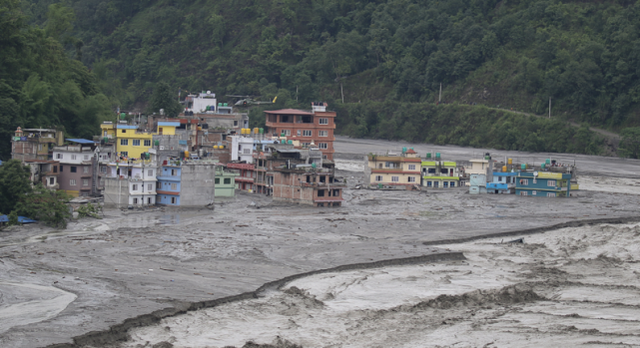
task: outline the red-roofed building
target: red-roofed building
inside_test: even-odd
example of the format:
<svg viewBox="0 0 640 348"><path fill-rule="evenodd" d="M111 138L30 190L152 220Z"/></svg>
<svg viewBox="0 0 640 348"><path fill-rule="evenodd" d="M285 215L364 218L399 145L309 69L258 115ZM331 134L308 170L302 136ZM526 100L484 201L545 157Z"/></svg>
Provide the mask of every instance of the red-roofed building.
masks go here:
<svg viewBox="0 0 640 348"><path fill-rule="evenodd" d="M266 117L266 128L265 133L270 135L277 136L283 135L288 139L300 141L303 148L308 146L313 143L319 147L325 159L332 161L334 152L333 143L335 139L334 134L336 112L326 111L327 103L313 102L311 112L294 109L286 109L265 111Z"/></svg>

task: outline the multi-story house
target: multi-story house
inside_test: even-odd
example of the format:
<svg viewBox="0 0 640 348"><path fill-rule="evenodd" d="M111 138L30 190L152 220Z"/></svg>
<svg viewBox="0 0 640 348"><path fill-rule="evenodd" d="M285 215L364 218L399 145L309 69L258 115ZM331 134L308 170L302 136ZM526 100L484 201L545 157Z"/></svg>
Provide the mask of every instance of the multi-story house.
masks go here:
<svg viewBox="0 0 640 348"><path fill-rule="evenodd" d="M141 153L147 153L150 148L152 147L153 133L138 130L138 126L126 124L116 124L116 151L120 157L135 159L141 158Z"/></svg>
<svg viewBox="0 0 640 348"><path fill-rule="evenodd" d="M176 159L174 160L169 160L162 164L159 170L157 190L157 203L162 205L175 206L205 206L213 204L215 195L215 184L216 164L208 161L185 161Z"/></svg>
<svg viewBox="0 0 640 348"><path fill-rule="evenodd" d="M105 206L125 207L138 207L154 205L156 204L157 167L155 149L150 149L150 159L133 159L121 160L119 157L106 165L106 171L104 181L104 202Z"/></svg>
<svg viewBox="0 0 640 348"><path fill-rule="evenodd" d="M335 139L334 134L336 112L326 111L327 103L313 102L311 111L307 111L292 109L286 109L265 111L266 119L266 134L273 136L282 136L292 140L298 140L303 147L308 147L314 145L318 147L322 153L324 159L332 161L334 152L333 143Z"/></svg>
<svg viewBox="0 0 640 348"><path fill-rule="evenodd" d="M420 184L421 170L421 160L413 149L408 149L400 155L392 154L379 155L371 154L366 157L367 163L365 170L365 179L366 183L372 186L385 187L383 186L402 187L407 189L411 189Z"/></svg>
<svg viewBox="0 0 640 348"><path fill-rule="evenodd" d="M537 171L529 172L521 172L523 171L517 173L516 180L516 188L515 186L516 195L527 196L558 197L569 197L571 190L571 182L572 175L569 173Z"/></svg>
<svg viewBox="0 0 640 348"><path fill-rule="evenodd" d="M46 129L28 128L23 130L21 127L18 127L12 139L12 158L20 160L24 163L25 160L40 160L44 161L51 160L52 151L54 146L61 146L64 142L64 135L62 131L54 129Z"/></svg>
<svg viewBox="0 0 640 348"><path fill-rule="evenodd" d="M59 190L63 190L68 194L75 197L82 196L92 196L99 195L100 189L98 162L97 156L94 152L95 146L92 141L83 141L87 144L83 144L59 146L53 148L53 156L55 161L59 162L58 177ZM70 139L74 141L80 139Z"/></svg>
<svg viewBox="0 0 640 348"><path fill-rule="evenodd" d="M217 165L215 169L216 169L215 180L215 197L234 197L236 188L236 181L235 181L239 174L237 170L234 170L224 166L225 165Z"/></svg>
<svg viewBox="0 0 640 348"><path fill-rule="evenodd" d="M450 161L441 161L440 153L436 153L435 160L431 160L431 153L427 153L427 159L421 162L422 176L422 186L429 188L451 188L458 187L460 179L456 162Z"/></svg>

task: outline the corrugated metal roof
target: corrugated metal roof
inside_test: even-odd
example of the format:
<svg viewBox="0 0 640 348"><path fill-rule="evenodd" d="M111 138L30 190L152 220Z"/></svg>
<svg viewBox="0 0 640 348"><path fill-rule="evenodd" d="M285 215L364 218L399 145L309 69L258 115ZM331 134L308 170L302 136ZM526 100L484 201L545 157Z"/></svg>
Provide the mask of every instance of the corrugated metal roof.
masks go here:
<svg viewBox="0 0 640 348"><path fill-rule="evenodd" d="M92 140L83 139L75 138L67 138L66 141L68 141L81 144L93 144L96 143Z"/></svg>

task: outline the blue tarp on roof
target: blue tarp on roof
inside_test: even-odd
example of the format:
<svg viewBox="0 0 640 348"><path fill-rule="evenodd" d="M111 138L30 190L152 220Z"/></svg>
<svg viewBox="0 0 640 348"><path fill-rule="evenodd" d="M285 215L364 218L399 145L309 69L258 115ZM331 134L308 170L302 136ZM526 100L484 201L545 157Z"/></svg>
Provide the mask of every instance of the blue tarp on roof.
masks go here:
<svg viewBox="0 0 640 348"><path fill-rule="evenodd" d="M66 140L72 142L83 144L93 144L96 143L92 140L82 139L71 139L67 138Z"/></svg>
<svg viewBox="0 0 640 348"><path fill-rule="evenodd" d="M36 220L30 219L26 217L20 216L19 215L18 220L19 222L25 224L30 223L34 223L38 221ZM0 215L0 223L5 223L9 221L8 216L6 215Z"/></svg>
<svg viewBox="0 0 640 348"><path fill-rule="evenodd" d="M1 159L0 161L0 165L2 165L3 161Z"/></svg>

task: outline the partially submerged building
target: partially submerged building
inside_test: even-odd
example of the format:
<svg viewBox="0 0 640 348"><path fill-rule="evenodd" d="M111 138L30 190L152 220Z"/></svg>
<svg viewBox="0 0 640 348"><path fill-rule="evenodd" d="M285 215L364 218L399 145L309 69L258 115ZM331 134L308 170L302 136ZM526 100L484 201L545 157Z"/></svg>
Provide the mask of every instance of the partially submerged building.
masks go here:
<svg viewBox="0 0 640 348"><path fill-rule="evenodd" d="M218 165L214 168L216 169L215 178L215 197L235 197L235 191L237 187L236 180L239 175L238 171L230 168L224 165Z"/></svg>
<svg viewBox="0 0 640 348"><path fill-rule="evenodd" d="M367 185L379 187L393 187L411 189L420 186L421 168L421 160L413 149L406 149L406 147L400 155L389 153L382 155L371 154L366 157L365 178Z"/></svg>
<svg viewBox="0 0 640 348"><path fill-rule="evenodd" d="M213 161L197 160L170 159L163 163L159 170L157 192L157 203L161 205L188 207L201 207L213 204L215 195L215 185L216 165Z"/></svg>
<svg viewBox="0 0 640 348"><path fill-rule="evenodd" d="M104 202L105 206L126 207L139 207L155 205L156 201L157 164L154 149L149 150L151 155L149 159L129 159L125 160L117 158L112 162L106 164L106 171L104 181Z"/></svg>
<svg viewBox="0 0 640 348"><path fill-rule="evenodd" d="M454 188L459 186L460 179L458 169L455 161L443 161L441 158L440 153L436 153L433 159L431 157L431 153L427 153L426 160L421 162L422 176L422 186L428 188Z"/></svg>

